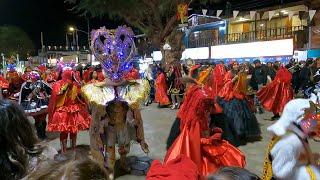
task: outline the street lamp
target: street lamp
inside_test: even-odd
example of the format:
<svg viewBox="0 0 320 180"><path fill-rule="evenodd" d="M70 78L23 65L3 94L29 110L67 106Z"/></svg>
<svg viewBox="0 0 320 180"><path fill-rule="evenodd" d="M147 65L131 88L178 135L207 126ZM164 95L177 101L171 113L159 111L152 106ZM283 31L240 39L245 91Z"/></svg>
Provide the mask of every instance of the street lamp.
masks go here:
<svg viewBox="0 0 320 180"><path fill-rule="evenodd" d="M88 22L88 32L75 28L77 27L69 26L69 31L73 33L73 36L75 31L76 36L76 40L77 48L79 48L78 39L78 32L81 32L87 35L88 37L88 49L90 54L90 34L89 30L90 32L89 23L89 19ZM91 59L90 62L91 64Z"/></svg>
<svg viewBox="0 0 320 180"><path fill-rule="evenodd" d="M69 30L70 32L74 32L75 30L75 28L71 26L70 25Z"/></svg>

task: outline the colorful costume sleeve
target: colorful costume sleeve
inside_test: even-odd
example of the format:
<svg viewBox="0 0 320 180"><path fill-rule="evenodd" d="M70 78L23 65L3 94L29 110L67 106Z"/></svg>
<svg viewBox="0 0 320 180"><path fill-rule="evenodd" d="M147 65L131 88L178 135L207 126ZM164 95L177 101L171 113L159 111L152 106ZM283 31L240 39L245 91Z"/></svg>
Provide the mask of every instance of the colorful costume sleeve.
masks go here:
<svg viewBox="0 0 320 180"><path fill-rule="evenodd" d="M246 80L247 82L247 75L244 73L239 73L238 76L238 80L235 82L232 81L234 77L234 76L230 70L226 75L224 79L224 85L220 92L219 91L218 96L222 98L227 101L231 100L232 98L243 99L244 99L246 95L247 85Z"/></svg>
<svg viewBox="0 0 320 180"><path fill-rule="evenodd" d="M199 83L204 84L205 84L208 79L209 76L211 72L212 68L208 68L200 72L199 76L197 80Z"/></svg>

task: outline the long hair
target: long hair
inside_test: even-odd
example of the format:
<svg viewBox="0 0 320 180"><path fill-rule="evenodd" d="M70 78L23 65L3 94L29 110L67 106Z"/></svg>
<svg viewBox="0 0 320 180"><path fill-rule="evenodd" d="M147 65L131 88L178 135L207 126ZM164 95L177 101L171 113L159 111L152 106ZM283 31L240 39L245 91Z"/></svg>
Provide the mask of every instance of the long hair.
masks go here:
<svg viewBox="0 0 320 180"><path fill-rule="evenodd" d="M260 178L256 175L248 171L248 170L237 167L224 167L220 169L215 173L215 174L208 177L207 179L210 180L260 180Z"/></svg>
<svg viewBox="0 0 320 180"><path fill-rule="evenodd" d="M37 139L31 125L28 120L22 109L15 104L7 100L0 100L0 142L1 146L0 151L0 168L1 166L0 175L0 179L5 180L14 179L18 179L22 177L26 174L27 170L28 162L28 150L32 150L37 141Z"/></svg>
<svg viewBox="0 0 320 180"><path fill-rule="evenodd" d="M101 166L97 163L89 159L83 159L85 160L81 160L62 162L56 163L48 167L44 167L41 169L32 173L28 178L30 180L57 180L61 179L68 180L105 180L109 179L109 177L107 171Z"/></svg>

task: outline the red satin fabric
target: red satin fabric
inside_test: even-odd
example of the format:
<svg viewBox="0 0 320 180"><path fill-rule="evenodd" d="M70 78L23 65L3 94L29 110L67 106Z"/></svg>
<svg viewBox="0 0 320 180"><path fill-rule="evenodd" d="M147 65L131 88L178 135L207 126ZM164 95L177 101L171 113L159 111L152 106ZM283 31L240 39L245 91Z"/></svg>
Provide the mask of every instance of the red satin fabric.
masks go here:
<svg viewBox="0 0 320 180"><path fill-rule="evenodd" d="M160 73L157 78L155 82L156 91L155 94L155 101L161 105L169 105L170 103L170 101L167 94L168 86L167 88L166 78L164 73Z"/></svg>
<svg viewBox="0 0 320 180"><path fill-rule="evenodd" d="M49 102L48 113L48 128L47 126L48 131L68 132L72 133L76 133L82 130L88 129L91 121L91 117L87 110L86 104L77 97L74 100L70 97L66 97L61 107L57 107L57 102L60 96L61 87L67 83L69 83L70 89L72 89L71 85L72 86L76 86L78 89L78 93L80 93L80 86L70 83L71 79L66 79L71 77L69 71L64 77L63 75L63 79L55 83L52 88L52 92L51 97Z"/></svg>
<svg viewBox="0 0 320 180"><path fill-rule="evenodd" d="M146 178L148 180L194 180L198 179L198 173L196 164L190 159L187 156L183 155L179 155L174 159L170 161L169 161L165 164L160 164L162 163L158 160L153 161L149 171L148 172Z"/></svg>
<svg viewBox="0 0 320 180"><path fill-rule="evenodd" d="M227 166L232 166L245 167L245 157L241 151L234 147L226 141L221 140L221 131L210 137L201 134L205 132L209 132L208 123L208 103L213 101L204 92L201 88L196 85L192 85L188 90L182 106L178 113L178 117L180 118L180 126L181 132L180 134L168 151L163 162L167 163L176 158L180 155L183 154L187 156L195 163L202 178L217 171L220 167Z"/></svg>
<svg viewBox="0 0 320 180"><path fill-rule="evenodd" d="M83 105L79 104L73 104L64 106L61 107L56 109L52 117L49 121L47 130L49 131L68 132L73 133L77 133L78 131L85 130L89 128L90 118L90 116Z"/></svg>
<svg viewBox="0 0 320 180"><path fill-rule="evenodd" d="M224 84L223 88L219 91L218 96L222 98L227 101L228 101L234 98L240 99L244 99L246 95L243 93L238 89L237 90L236 83L234 82L232 82L232 80L234 77L233 73L230 71L228 71L224 78Z"/></svg>
<svg viewBox="0 0 320 180"><path fill-rule="evenodd" d="M286 68L282 67L277 73L276 76L272 82L258 91L257 96L261 104L266 110L275 113L273 114L278 114L282 112L284 108L284 107L289 101L293 99L293 90L291 84L292 75Z"/></svg>
<svg viewBox="0 0 320 180"><path fill-rule="evenodd" d="M9 88L9 81L2 76L0 76L0 88L5 89Z"/></svg>
<svg viewBox="0 0 320 180"><path fill-rule="evenodd" d="M214 99L214 105L212 109L212 114L217 114L222 113L223 109L221 107L217 102L217 101L216 97L224 85L224 78L227 72L224 65L222 64L218 64L213 70L209 79L204 88L209 96Z"/></svg>

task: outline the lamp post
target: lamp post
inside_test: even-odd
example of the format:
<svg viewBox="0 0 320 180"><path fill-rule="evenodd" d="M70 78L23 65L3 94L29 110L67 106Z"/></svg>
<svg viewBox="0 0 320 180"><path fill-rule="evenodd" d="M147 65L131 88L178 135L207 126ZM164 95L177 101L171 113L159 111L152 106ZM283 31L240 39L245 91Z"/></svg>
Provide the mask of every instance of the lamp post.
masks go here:
<svg viewBox="0 0 320 180"><path fill-rule="evenodd" d="M78 40L78 32L81 32L87 35L88 37L88 49L90 54L90 36L89 29L90 31L89 24L89 19L88 21L88 32L78 29L75 27L71 26L69 27L69 31L73 33L75 32L76 36L76 40L77 48L79 47ZM92 63L91 61L91 57L90 59L90 63Z"/></svg>

